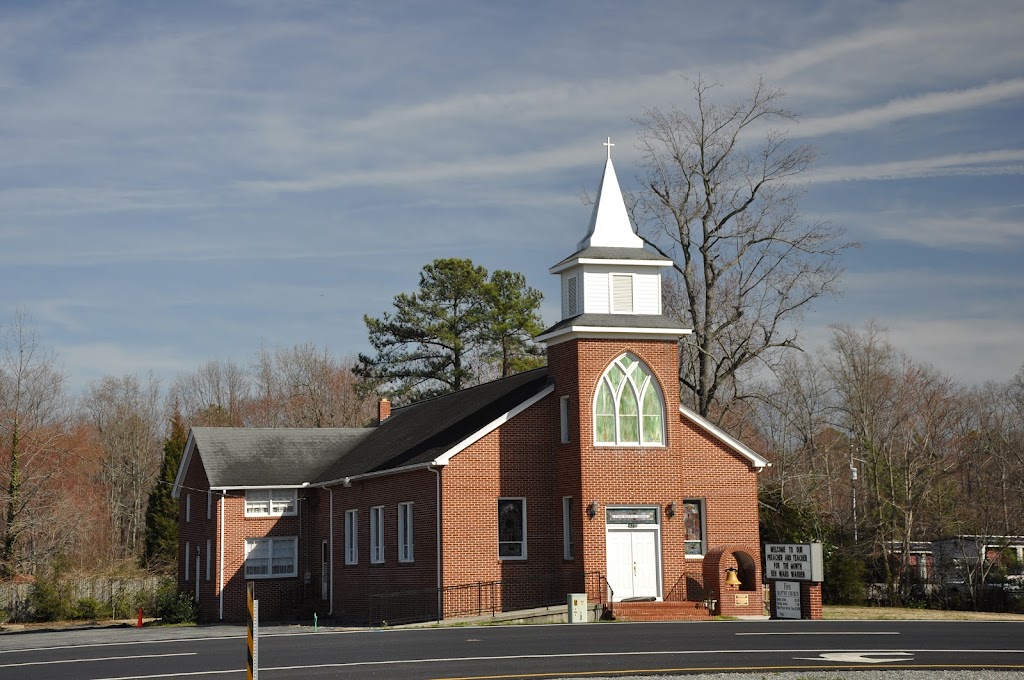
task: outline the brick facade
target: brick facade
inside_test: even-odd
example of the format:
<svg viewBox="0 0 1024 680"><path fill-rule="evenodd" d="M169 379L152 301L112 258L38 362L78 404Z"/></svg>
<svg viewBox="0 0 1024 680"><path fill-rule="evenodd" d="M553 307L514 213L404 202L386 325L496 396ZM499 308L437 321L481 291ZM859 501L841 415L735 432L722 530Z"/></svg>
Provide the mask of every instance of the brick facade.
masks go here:
<svg viewBox="0 0 1024 680"><path fill-rule="evenodd" d="M244 548L246 537L298 537L298 574L293 577L255 580L262 615L265 619L318 616L342 622L361 623L388 615L374 610L369 596L413 590L426 612L436 614L436 588L481 582L502 581L494 606L511 608L530 597L524 584L570 592L592 587L583 574L608 575L605 510L618 505L657 508L659 600L677 604L671 615L707 616L703 600L717 599L719 614L762 613L756 471L750 461L679 414L677 344L666 340L573 339L548 347L549 373L554 379L554 391L454 456L446 466L362 478L345 485L300 489L297 515L277 518L245 518L243 492L212 493L210 519L206 517L208 481L199 452L191 458L180 495L179 587L186 592L195 592L195 550L200 549L199 603L202 620L244 620L245 605ZM660 384L665 402L666 438L664 447L594 446L593 397L599 379L610 363L627 350L647 364ZM526 498L526 560L498 559L497 504L501 497ZM668 516L666 508L695 498L704 502L707 552L703 557L686 556L682 515ZM413 503L414 561L398 561L398 504ZM370 508L384 507L384 563L370 565ZM358 510L358 564L345 565L345 512ZM570 497L573 559L564 559L563 497ZM569 443L561 443L560 397L569 397ZM731 588L724 585L725 567L738 567L743 585ZM444 614L459 610L457 589L444 594ZM188 580L184 578L185 543L192 552ZM223 540L223 590L220 586L220 536ZM207 540L211 547L209 578L206 572ZM644 617L657 618L657 609L646 608ZM593 518L586 512L589 504L597 503Z"/></svg>

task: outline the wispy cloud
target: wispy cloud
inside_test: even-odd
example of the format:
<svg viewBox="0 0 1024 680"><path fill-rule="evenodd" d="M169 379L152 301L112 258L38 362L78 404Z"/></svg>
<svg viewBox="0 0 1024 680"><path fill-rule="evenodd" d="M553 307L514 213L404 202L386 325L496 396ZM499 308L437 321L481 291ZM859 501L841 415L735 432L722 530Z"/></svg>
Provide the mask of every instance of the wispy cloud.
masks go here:
<svg viewBox="0 0 1024 680"><path fill-rule="evenodd" d="M836 115L804 119L791 128L790 137L794 138L819 136L827 134L856 132L915 117L967 110L984 106L1000 101L1024 96L1024 78L1015 78L972 88L925 94L893 100L879 106L865 108Z"/></svg>
<svg viewBox="0 0 1024 680"><path fill-rule="evenodd" d="M1024 149L1002 149L990 151L956 153L917 159L848 165L821 166L808 172L804 179L813 184L852 181L874 181L949 176L1024 175Z"/></svg>

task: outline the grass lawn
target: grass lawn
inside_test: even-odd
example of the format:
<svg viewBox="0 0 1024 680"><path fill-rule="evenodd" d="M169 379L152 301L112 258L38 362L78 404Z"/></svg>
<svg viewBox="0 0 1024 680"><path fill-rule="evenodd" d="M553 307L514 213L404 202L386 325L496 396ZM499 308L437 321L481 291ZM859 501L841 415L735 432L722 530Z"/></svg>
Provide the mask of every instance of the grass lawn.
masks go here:
<svg viewBox="0 0 1024 680"><path fill-rule="evenodd" d="M823 619L828 620L964 620L987 621L1000 620L1024 622L1024 615L1019 614L980 612L931 610L927 609L827 605L823 607Z"/></svg>

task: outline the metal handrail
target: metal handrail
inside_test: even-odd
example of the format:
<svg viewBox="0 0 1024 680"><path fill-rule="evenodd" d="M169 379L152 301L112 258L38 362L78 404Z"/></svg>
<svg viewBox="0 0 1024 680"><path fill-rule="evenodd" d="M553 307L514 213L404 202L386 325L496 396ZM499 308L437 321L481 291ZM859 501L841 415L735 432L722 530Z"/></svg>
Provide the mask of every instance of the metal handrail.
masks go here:
<svg viewBox="0 0 1024 680"><path fill-rule="evenodd" d="M591 572L510 578L485 582L481 581L441 587L398 591L370 595L368 599L368 624L373 625L384 625L425 621L468 616L495 615L500 612L544 606L565 605L567 594L580 591L580 584L590 597L602 606L611 603L613 592L602 572Z"/></svg>

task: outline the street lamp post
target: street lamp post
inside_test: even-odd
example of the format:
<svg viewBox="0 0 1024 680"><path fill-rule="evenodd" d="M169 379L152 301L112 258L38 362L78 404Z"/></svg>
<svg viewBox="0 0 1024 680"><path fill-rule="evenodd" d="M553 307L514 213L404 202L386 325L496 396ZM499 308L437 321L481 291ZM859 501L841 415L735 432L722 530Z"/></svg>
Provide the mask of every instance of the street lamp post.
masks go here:
<svg viewBox="0 0 1024 680"><path fill-rule="evenodd" d="M858 542L857 513L856 488L856 484L858 476L858 472L857 468L854 464L855 458L854 459L853 445L850 446L850 472L851 494L851 507L852 513L853 535L854 544Z"/></svg>
<svg viewBox="0 0 1024 680"><path fill-rule="evenodd" d="M856 491L858 476L858 469L855 465L855 461L866 465L867 461L854 455L854 444L850 444L850 463L851 505L853 529L853 539L855 544L858 540L857 511L857 495Z"/></svg>

